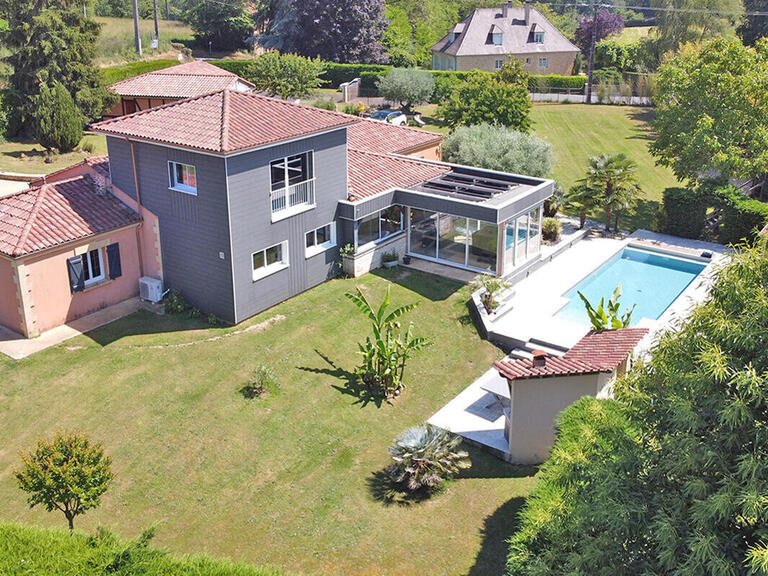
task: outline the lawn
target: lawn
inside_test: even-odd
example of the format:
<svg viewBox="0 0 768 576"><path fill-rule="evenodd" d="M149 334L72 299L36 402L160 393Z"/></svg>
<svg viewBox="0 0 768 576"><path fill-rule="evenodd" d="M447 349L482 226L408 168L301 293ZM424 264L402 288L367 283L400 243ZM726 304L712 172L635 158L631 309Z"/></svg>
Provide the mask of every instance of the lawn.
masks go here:
<svg viewBox="0 0 768 576"><path fill-rule="evenodd" d="M93 147L93 152L84 152L74 151L70 153L53 155L51 163L45 163L45 150L38 142L27 140L18 140L0 141L0 171L33 174L46 174L82 161L86 156L103 155L107 153L105 136L87 131L80 145L90 143Z"/></svg>
<svg viewBox="0 0 768 576"><path fill-rule="evenodd" d="M78 520L75 527L90 532L103 523L124 537L134 537L149 524L158 526L157 543L177 553L204 552L259 564L267 563L308 574L501 575L518 508L535 482L532 468L515 468L477 450L470 450L474 466L434 499L419 503L387 502L381 477L391 440L406 427L422 422L484 371L502 353L479 338L467 315L468 289L450 281L416 272L395 270L369 274L358 280L332 280L235 327L211 328L199 320L141 312L18 363L0 358L0 519L49 526L65 526L63 516L37 509L29 510L9 471L18 463L18 452L58 428L80 430L101 441L114 461L116 480L99 509ZM408 389L392 404L369 402L351 386L357 343L367 332L367 322L342 295L356 284L377 300L390 279L394 303L421 302L411 316L419 333L434 339L434 345L411 362L406 374ZM247 401L238 392L257 365L267 362L279 376L281 388L264 399Z"/></svg>
<svg viewBox="0 0 768 576"><path fill-rule="evenodd" d="M102 26L97 47L95 62L100 65L114 64L137 59L137 54L135 50L134 29L133 18L119 18L97 17L95 18ZM159 49L152 51L150 42L154 34L154 22L150 19L140 20L140 32L144 57L158 57L178 54L178 50L171 43L182 44L190 43L193 36L191 28L182 22L171 20L159 20Z"/></svg>
<svg viewBox="0 0 768 576"><path fill-rule="evenodd" d="M634 42L651 35L654 29L654 26L636 26L624 28L618 36L611 38L615 39L621 43L628 44Z"/></svg>
<svg viewBox="0 0 768 576"><path fill-rule="evenodd" d="M535 103L532 110L533 130L553 146L555 161L552 177L567 189L584 175L588 158L602 153L624 153L637 163L637 172L643 192L643 199L638 206L637 213L624 219L622 226L632 228L653 228L664 188L679 185L670 169L657 166L648 149L648 144L654 139L650 123L653 117L653 109L623 106ZM431 105L418 108L427 124L425 129L447 133L447 128L435 117L437 106Z"/></svg>

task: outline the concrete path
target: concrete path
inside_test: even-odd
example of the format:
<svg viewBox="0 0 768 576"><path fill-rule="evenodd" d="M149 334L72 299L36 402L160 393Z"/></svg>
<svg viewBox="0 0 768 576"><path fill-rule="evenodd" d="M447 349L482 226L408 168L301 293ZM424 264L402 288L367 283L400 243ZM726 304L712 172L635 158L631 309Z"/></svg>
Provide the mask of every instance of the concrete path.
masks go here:
<svg viewBox="0 0 768 576"><path fill-rule="evenodd" d="M73 321L68 324L57 327L45 332L38 337L29 339L7 328L0 326L0 352L14 359L19 360L97 328L137 311L141 306L140 300L136 297L98 311Z"/></svg>

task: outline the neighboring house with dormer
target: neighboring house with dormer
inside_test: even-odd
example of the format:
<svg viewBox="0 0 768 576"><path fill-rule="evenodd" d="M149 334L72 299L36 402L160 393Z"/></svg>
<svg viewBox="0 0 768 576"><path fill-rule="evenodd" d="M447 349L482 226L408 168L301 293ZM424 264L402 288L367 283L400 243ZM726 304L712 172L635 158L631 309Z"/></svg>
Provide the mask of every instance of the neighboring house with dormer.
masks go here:
<svg viewBox="0 0 768 576"><path fill-rule="evenodd" d="M117 94L120 98L104 116L104 118L113 118L152 108L176 101L227 89L245 92L253 90L254 85L233 73L204 61L196 60L190 62L146 73L113 84L108 88Z"/></svg>
<svg viewBox="0 0 768 576"><path fill-rule="evenodd" d="M542 204L552 195L553 181L439 162L441 134L400 127L245 92L227 89L97 123L92 130L106 135L109 155L47 176L23 193L0 198L0 282L2 294L15 295L0 302L0 323L28 337L139 293L139 277L178 291L196 308L235 324L338 274L341 245L354 246L353 273L358 276L381 264L382 254L391 251L459 269L502 276L520 272L540 260Z"/></svg>
<svg viewBox="0 0 768 576"><path fill-rule="evenodd" d="M483 8L475 10L432 47L432 68L436 70L453 70L464 71L476 69L491 72L500 69L507 60L514 58L522 62L526 71L532 74L550 74L571 75L580 49L571 42L541 13L527 4L523 7L513 7L507 3L498 8Z"/></svg>

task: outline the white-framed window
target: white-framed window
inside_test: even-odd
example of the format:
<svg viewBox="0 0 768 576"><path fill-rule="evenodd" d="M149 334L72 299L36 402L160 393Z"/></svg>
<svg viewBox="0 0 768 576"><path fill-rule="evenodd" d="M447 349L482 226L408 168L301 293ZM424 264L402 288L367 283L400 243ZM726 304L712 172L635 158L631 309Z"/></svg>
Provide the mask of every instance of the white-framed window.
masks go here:
<svg viewBox="0 0 768 576"><path fill-rule="evenodd" d="M530 57L526 57L525 60L525 65L528 66L531 64L531 60Z"/></svg>
<svg viewBox="0 0 768 576"><path fill-rule="evenodd" d="M492 33L492 40L493 44L498 46L502 44L503 36L504 35L500 32L496 32Z"/></svg>
<svg viewBox="0 0 768 576"><path fill-rule="evenodd" d="M394 205L366 217L362 218L359 222L357 230L357 247L362 246L366 244L378 242L387 238L404 230L404 209L399 205Z"/></svg>
<svg viewBox="0 0 768 576"><path fill-rule="evenodd" d="M541 44L545 43L544 42L544 31L534 31L533 37L534 43Z"/></svg>
<svg viewBox="0 0 768 576"><path fill-rule="evenodd" d="M255 281L286 268L289 266L289 262L288 241L282 242L256 252L252 254L252 260L253 280Z"/></svg>
<svg viewBox="0 0 768 576"><path fill-rule="evenodd" d="M197 195L196 170L194 166L172 161L168 161L169 171L169 188L189 194Z"/></svg>
<svg viewBox="0 0 768 576"><path fill-rule="evenodd" d="M500 59L496 59L498 60L495 60L495 69L498 70L499 70L503 67L504 61Z"/></svg>
<svg viewBox="0 0 768 576"><path fill-rule="evenodd" d="M548 59L545 57L540 57L538 60L538 67L541 69L547 69L548 67Z"/></svg>
<svg viewBox="0 0 768 576"><path fill-rule="evenodd" d="M103 280L105 279L104 263L103 261L102 248L91 250L81 255L83 270L84 285L87 286Z"/></svg>
<svg viewBox="0 0 768 576"><path fill-rule="evenodd" d="M302 153L274 160L270 164L271 192L271 209L273 215L283 213L287 215L314 205L313 151Z"/></svg>
<svg viewBox="0 0 768 576"><path fill-rule="evenodd" d="M337 245L336 234L336 223L332 222L326 225L310 231L305 234L305 254L307 258L316 255L336 246Z"/></svg>

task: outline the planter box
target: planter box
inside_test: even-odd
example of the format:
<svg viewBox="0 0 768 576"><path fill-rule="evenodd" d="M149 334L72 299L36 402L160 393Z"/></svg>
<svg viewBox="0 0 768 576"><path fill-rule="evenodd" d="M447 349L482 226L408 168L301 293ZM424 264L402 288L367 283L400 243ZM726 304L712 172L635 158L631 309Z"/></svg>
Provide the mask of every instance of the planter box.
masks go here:
<svg viewBox="0 0 768 576"><path fill-rule="evenodd" d="M386 268L390 269L395 267L398 265L398 261L394 260L395 261L383 261L382 264L384 268Z"/></svg>
<svg viewBox="0 0 768 576"><path fill-rule="evenodd" d="M343 255L342 258L342 270L345 275L351 277L355 277L355 257L351 256Z"/></svg>

